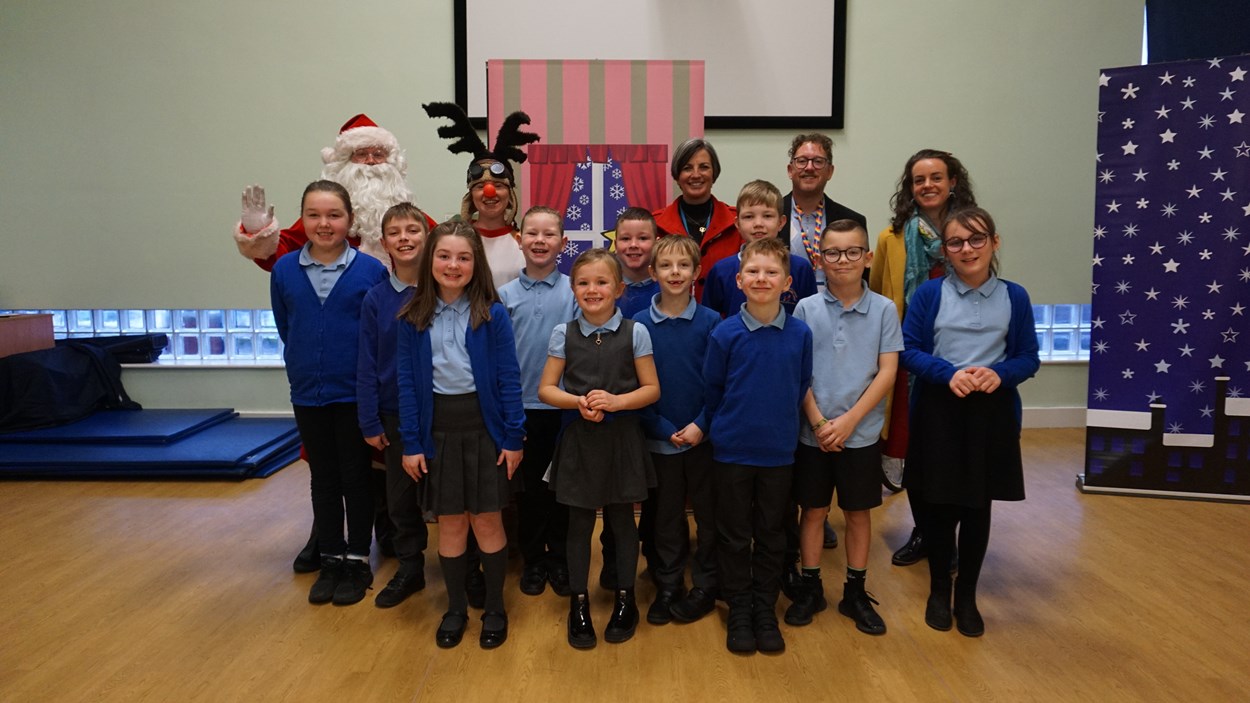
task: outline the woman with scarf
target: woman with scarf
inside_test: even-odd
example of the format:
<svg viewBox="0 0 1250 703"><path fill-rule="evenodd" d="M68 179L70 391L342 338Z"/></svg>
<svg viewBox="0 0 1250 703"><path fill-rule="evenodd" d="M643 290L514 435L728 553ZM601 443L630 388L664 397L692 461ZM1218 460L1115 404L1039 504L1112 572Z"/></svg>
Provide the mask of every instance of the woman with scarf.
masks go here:
<svg viewBox="0 0 1250 703"><path fill-rule="evenodd" d="M945 271L941 240L941 231L950 212L977 204L966 169L954 155L941 150L922 149L908 159L891 202L893 212L890 227L880 234L869 274L869 288L893 300L902 321L913 293L926 280L943 276ZM889 464L900 468L907 449L908 405L908 374L900 367L887 408L887 424L884 432L883 465L887 486L896 491L901 489L901 471L890 471ZM892 563L901 566L911 565L927 557L929 549L918 526L923 523L922 508L909 494L909 500L915 525L908 542L893 554Z"/></svg>
<svg viewBox="0 0 1250 703"><path fill-rule="evenodd" d="M660 235L688 235L700 246L702 274L696 282L695 298L701 301L704 278L718 260L737 254L742 243L736 229L736 209L712 196L712 187L722 171L714 146L703 138L693 138L685 141L675 149L669 171L682 193L668 206L653 213Z"/></svg>

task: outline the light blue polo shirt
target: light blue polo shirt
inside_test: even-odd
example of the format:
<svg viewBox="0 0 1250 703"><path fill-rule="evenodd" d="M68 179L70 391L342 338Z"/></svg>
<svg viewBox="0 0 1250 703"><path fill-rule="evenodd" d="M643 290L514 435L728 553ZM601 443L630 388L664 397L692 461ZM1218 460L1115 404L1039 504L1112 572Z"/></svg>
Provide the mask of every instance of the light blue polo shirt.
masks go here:
<svg viewBox="0 0 1250 703"><path fill-rule="evenodd" d="M553 328L574 318L577 308L568 276L556 270L541 280L530 278L523 269L520 276L499 288L499 295L512 320L521 375L524 409L555 409L538 400L538 388L547 357L547 347Z"/></svg>
<svg viewBox="0 0 1250 703"><path fill-rule="evenodd" d="M305 272L321 303L324 304L328 296L346 268L355 258L357 251L349 245L344 247L344 252L331 263L325 264L313 258L310 252L311 242L306 242L299 252L298 259L299 265Z"/></svg>
<svg viewBox="0 0 1250 703"><path fill-rule="evenodd" d="M952 273L943 280L939 310L934 323L934 355L949 362L958 369L974 366L989 366L1006 358L1006 340L1011 317L1011 304L1007 288L993 275L979 287L973 289Z"/></svg>
<svg viewBox="0 0 1250 703"><path fill-rule="evenodd" d="M434 393L442 395L459 395L475 392L476 388L466 341L466 333L470 318L470 307L467 295L462 295L449 305L441 299L436 300L434 314L430 328L430 338L432 357Z"/></svg>
<svg viewBox="0 0 1250 703"><path fill-rule="evenodd" d="M822 285L818 293L799 302L793 315L808 324L813 334L813 377L812 388L817 405L825 417L834 418L844 414L857 402L877 375L879 354L903 351L904 345L896 307L892 301L869 290L866 283L861 282L862 296L848 309ZM849 448L870 446L878 441L884 422L885 398L860 421L844 445ZM807 422L800 427L800 441L810 447L820 446Z"/></svg>

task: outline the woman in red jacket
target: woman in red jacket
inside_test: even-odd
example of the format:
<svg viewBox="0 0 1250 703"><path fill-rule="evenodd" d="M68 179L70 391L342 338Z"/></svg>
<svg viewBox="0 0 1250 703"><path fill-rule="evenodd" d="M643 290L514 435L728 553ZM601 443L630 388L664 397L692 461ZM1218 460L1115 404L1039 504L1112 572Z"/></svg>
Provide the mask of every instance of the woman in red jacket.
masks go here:
<svg viewBox="0 0 1250 703"><path fill-rule="evenodd" d="M700 246L702 271L705 275L717 261L736 254L741 244L735 225L737 209L716 199L712 194L712 186L720 175L721 167L714 147L704 139L694 138L684 142L675 149L669 172L682 192L669 206L653 213L661 235L686 235L694 239ZM696 280L695 296L701 300L704 278Z"/></svg>

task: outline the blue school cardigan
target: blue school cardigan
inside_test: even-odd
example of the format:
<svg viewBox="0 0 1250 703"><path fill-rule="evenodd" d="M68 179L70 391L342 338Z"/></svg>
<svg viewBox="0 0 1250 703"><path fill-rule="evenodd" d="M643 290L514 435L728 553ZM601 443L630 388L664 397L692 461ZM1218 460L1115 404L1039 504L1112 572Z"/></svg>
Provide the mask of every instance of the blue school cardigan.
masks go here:
<svg viewBox="0 0 1250 703"><path fill-rule="evenodd" d="M942 286L945 278L930 279L918 287L907 307L903 328L905 349L900 358L906 369L924 383L947 386L958 369L949 362L934 355L934 325L940 306ZM1022 286L999 278L999 283L1006 286L1011 306L1011 313L1006 342L1005 359L989 367L999 375L1003 386L1012 391L1018 421L1022 419L1022 405L1017 386L1037 373L1040 366L1032 307L1028 294ZM912 390L913 407L919 384Z"/></svg>
<svg viewBox="0 0 1250 703"><path fill-rule="evenodd" d="M473 329L471 325L466 329L466 342L482 416L490 436L499 450L522 450L525 418L519 369L510 317L502 304L495 302L490 307L490 320ZM424 454L428 461L435 455L431 421L433 413L433 368L430 329L418 330L404 319L398 326L398 368L400 431L406 454Z"/></svg>
<svg viewBox="0 0 1250 703"><path fill-rule="evenodd" d="M299 263L299 251L294 251L280 258L271 273L271 304L277 328L285 346L284 355L292 405L320 407L334 403L355 402L359 325L362 300L370 289L388 276L385 268L376 258L360 254L347 266L323 303Z"/></svg>

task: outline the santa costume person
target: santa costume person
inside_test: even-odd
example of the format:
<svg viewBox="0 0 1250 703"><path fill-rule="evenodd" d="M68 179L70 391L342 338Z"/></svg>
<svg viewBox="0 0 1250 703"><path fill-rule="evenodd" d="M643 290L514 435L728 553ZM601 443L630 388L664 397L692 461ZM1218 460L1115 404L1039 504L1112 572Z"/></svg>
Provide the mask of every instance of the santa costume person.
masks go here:
<svg viewBox="0 0 1250 703"><path fill-rule="evenodd" d="M334 146L321 149L323 167L320 177L343 185L351 196L355 218L349 233L349 243L363 252L372 255L389 268L391 262L381 246L381 219L388 208L401 202L412 202L412 194L406 182L407 160L394 135L363 114L358 114L347 121L341 128ZM263 186L251 185L243 190L241 219L235 228L234 237L240 253L268 271L282 255L300 249L307 240L299 216L289 228L279 229L274 216L274 206L267 205ZM437 223L427 217L427 224L432 229Z"/></svg>

